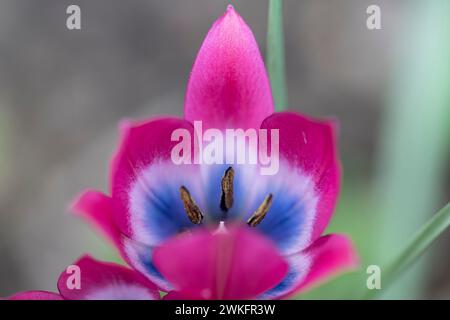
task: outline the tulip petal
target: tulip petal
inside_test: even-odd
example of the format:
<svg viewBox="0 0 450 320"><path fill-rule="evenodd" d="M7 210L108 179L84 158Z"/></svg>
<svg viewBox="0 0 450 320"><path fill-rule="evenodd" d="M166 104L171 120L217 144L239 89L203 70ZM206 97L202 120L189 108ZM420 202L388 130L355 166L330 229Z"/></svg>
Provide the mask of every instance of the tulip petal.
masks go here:
<svg viewBox="0 0 450 320"><path fill-rule="evenodd" d="M301 253L287 257L290 265L288 273L284 279L274 288L265 293L260 297L263 299L273 299L286 297L309 289L322 283L328 279L341 273L356 268L358 264L358 258L356 252L350 239L344 235L332 234L331 235L323 236L316 240L311 246Z"/></svg>
<svg viewBox="0 0 450 320"><path fill-rule="evenodd" d="M23 292L17 293L16 294L8 298L8 300L63 300L63 299L59 294L51 292L45 291L27 291Z"/></svg>
<svg viewBox="0 0 450 320"><path fill-rule="evenodd" d="M165 118L145 122L134 125L129 123L122 125L122 141L112 164L112 196L114 208L114 221L123 234L132 239L148 245L156 245L167 238L193 226L189 220L184 209L179 190L181 186L187 187L194 199L201 202L200 190L201 180L198 176L198 165L190 164L175 165L171 157L172 150L180 141L172 141L172 134L176 130L184 130L188 135L190 140L195 138L192 125L184 120L172 118ZM194 141L189 141L187 150L194 156Z"/></svg>
<svg viewBox="0 0 450 320"><path fill-rule="evenodd" d="M285 276L287 269L287 264L270 241L263 236L247 227L231 227L225 232L212 232L205 230L198 230L190 234L186 234L170 240L154 251L154 262L159 271L172 283L178 292L172 295L177 298L190 298L201 297L205 299L251 299L276 285Z"/></svg>
<svg viewBox="0 0 450 320"><path fill-rule="evenodd" d="M340 164L337 150L334 124L331 122L324 122L313 120L299 114L288 112L284 112L275 114L265 119L261 127L264 129L279 129L279 151L280 161L286 160L297 172L300 176L311 179L312 183L311 187L315 193L317 198L317 204L314 215L314 223L311 238L311 242L318 238L323 232L327 225L333 213L339 192L340 184ZM270 144L270 134L269 136L269 146Z"/></svg>
<svg viewBox="0 0 450 320"><path fill-rule="evenodd" d="M216 128L220 129L227 128L259 128L263 119L274 112L273 101L268 77L255 39L250 29L245 22L230 5L223 16L214 23L203 42L192 69L188 84L185 102L185 118L192 122L197 120L202 121L205 128Z"/></svg>
<svg viewBox="0 0 450 320"><path fill-rule="evenodd" d="M319 238L311 247L306 250L306 254L310 256L312 260L310 271L302 283L287 295L297 292L305 291L313 286L317 286L328 279L337 275L338 274L357 268L359 261L358 256L351 240L346 235L330 234Z"/></svg>
<svg viewBox="0 0 450 320"><path fill-rule="evenodd" d="M75 275L75 271L71 272L66 271L62 272L58 282L58 288L61 294L65 299L72 300L155 300L159 299L159 294L155 285L139 274L132 270L116 264L97 261L86 254L73 265L79 267L80 284L79 288L69 286L68 284L74 284L71 278Z"/></svg>
<svg viewBox="0 0 450 320"><path fill-rule="evenodd" d="M121 235L120 231L115 224L114 217L113 203L111 198L97 191L91 190L86 190L75 200L71 206L71 211L75 212L78 215L85 219L106 236L106 238L112 242L115 246L119 248L121 247L120 243Z"/></svg>

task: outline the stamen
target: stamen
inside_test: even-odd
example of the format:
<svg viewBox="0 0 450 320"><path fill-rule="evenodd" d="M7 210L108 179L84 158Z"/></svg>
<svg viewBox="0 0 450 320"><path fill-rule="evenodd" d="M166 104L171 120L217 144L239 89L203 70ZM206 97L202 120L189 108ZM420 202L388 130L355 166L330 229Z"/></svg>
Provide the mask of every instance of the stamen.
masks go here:
<svg viewBox="0 0 450 320"><path fill-rule="evenodd" d="M225 172L221 182L222 193L221 198L220 208L224 211L227 211L232 207L233 203L233 189L234 175L235 173L233 168L229 167Z"/></svg>
<svg viewBox="0 0 450 320"><path fill-rule="evenodd" d="M273 194L269 194L263 201L262 203L248 220L247 223L249 226L254 227L258 225L264 218L268 212L272 203L273 198Z"/></svg>
<svg viewBox="0 0 450 320"><path fill-rule="evenodd" d="M200 224L203 218L203 215L200 209L195 202L191 196L189 191L188 190L185 186L181 186L179 190L180 190L180 195L184 205L185 210L190 221L194 224Z"/></svg>

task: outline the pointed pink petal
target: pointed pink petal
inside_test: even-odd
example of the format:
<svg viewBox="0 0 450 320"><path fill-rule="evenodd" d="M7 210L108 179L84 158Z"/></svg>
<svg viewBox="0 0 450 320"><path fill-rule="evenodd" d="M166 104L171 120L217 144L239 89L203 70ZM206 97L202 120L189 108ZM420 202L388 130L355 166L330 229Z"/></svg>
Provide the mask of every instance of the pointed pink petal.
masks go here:
<svg viewBox="0 0 450 320"><path fill-rule="evenodd" d="M317 286L324 282L328 279L341 273L356 268L358 264L358 258L355 250L349 238L343 235L334 234L321 237L313 244L308 248L302 252L286 257L289 264L289 270L287 274L277 286L263 293L259 298L264 299L277 299L284 298L309 289L313 286Z"/></svg>
<svg viewBox="0 0 450 320"><path fill-rule="evenodd" d="M111 181L115 223L124 234L131 238L144 243L154 245L160 240L161 236L157 235L147 228L154 230L159 225L150 221L147 215L159 211L152 207L163 208L174 203L160 197L168 197L175 193L178 201L180 184L168 186L168 183L188 180L187 186L191 192L195 192L194 187L189 185L198 180L191 177L196 174L197 166L192 164L175 165L171 159L171 151L180 141L172 141L172 133L178 129L183 129L190 134L191 139L195 138L192 124L182 119L170 118L163 118L135 124L125 123L121 126L122 136L120 146L112 162ZM191 146L191 156L195 155L192 141ZM166 224L158 224L163 227L170 226L170 220ZM154 219L165 218L161 214ZM182 218L189 222L184 213ZM163 210L170 213L174 210Z"/></svg>
<svg viewBox="0 0 450 320"><path fill-rule="evenodd" d="M305 251L306 254L311 256L312 260L310 271L302 283L298 288L300 290L306 290L311 286L327 280L327 279L345 271L356 268L359 264L358 256L351 240L346 235L332 234L321 237Z"/></svg>
<svg viewBox="0 0 450 320"><path fill-rule="evenodd" d="M264 129L279 129L279 154L281 159L287 160L290 165L297 170L300 175L311 179L314 192L318 198L311 239L312 242L321 235L328 224L334 210L339 192L340 184L340 163L337 148L336 135L334 123L330 122L313 120L302 115L290 112L284 112L275 114L265 119L261 127Z"/></svg>
<svg viewBox="0 0 450 320"><path fill-rule="evenodd" d="M63 300L63 299L59 294L46 291L24 291L26 292L21 292L14 295L8 298L8 300Z"/></svg>
<svg viewBox="0 0 450 320"><path fill-rule="evenodd" d="M65 299L72 300L154 300L159 299L159 294L155 285L139 274L132 270L116 264L97 261L86 254L73 265L79 267L80 284L80 288L69 286L77 283L74 280L75 270L67 269L61 273L58 283L58 288L61 294Z"/></svg>
<svg viewBox="0 0 450 320"><path fill-rule="evenodd" d="M185 102L185 118L190 121L201 120L205 129L210 128L259 128L263 119L273 113L274 109L269 80L255 39L250 29L245 22L230 5L224 15L215 22L206 36L195 61L188 84Z"/></svg>
<svg viewBox="0 0 450 320"><path fill-rule="evenodd" d="M86 190L75 200L71 207L71 210L85 219L106 236L106 238L119 248L120 244L121 235L119 230L115 224L114 220L112 199L98 191L90 190Z"/></svg>
<svg viewBox="0 0 450 320"><path fill-rule="evenodd" d="M273 244L265 237L246 227L233 227L225 233L212 233L206 230L197 230L190 234L185 234L169 241L160 247L155 249L154 256L154 262L159 271L174 285L179 293L173 293L172 298L192 298L201 297L205 299L251 299L274 286L283 278L287 270L287 264L277 251Z"/></svg>
<svg viewBox="0 0 450 320"><path fill-rule="evenodd" d="M311 259L308 273L301 283L289 292L284 295L287 296L305 291L314 286L318 286L329 279L341 273L349 271L358 267L359 261L358 256L351 240L346 235L332 234L330 235L322 236L311 245L304 253Z"/></svg>

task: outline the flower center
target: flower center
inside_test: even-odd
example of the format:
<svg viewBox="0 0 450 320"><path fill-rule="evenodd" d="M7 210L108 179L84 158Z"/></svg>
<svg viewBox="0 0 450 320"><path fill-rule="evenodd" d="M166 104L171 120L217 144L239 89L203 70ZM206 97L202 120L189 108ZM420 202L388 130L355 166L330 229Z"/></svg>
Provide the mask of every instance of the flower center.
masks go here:
<svg viewBox="0 0 450 320"><path fill-rule="evenodd" d="M222 190L220 202L220 207L224 213L223 220L226 219L226 214L233 205L234 199L233 195L234 189L234 180L235 172L233 168L229 167L224 173L221 182L221 190ZM187 215L190 221L194 224L200 224L204 215L192 197L189 191L185 186L180 186L180 196L184 206ZM265 197L263 201L253 214L247 221L248 226L254 227L261 223L271 207L273 199L273 195L271 193ZM224 226L224 220L220 223Z"/></svg>

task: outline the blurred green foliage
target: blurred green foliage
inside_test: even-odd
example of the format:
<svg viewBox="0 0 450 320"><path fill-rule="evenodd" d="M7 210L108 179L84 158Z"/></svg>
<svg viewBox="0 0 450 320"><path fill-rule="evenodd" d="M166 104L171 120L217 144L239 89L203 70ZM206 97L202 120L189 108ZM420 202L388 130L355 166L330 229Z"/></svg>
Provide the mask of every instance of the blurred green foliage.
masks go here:
<svg viewBox="0 0 450 320"><path fill-rule="evenodd" d="M329 232L345 232L351 235L361 255L361 270L345 275L307 293L296 297L302 299L335 299L360 298L365 289L367 276L365 272L367 265L374 264L382 266L393 259L425 222L431 213L436 211L442 202L442 193L446 167L449 158L450 94L450 2L446 0L411 1L407 30L399 35L395 48L396 57L391 80L388 84L384 113L380 132L378 156L373 183L357 181L347 181L344 185L341 200ZM385 280L392 281L392 287L381 297L397 299L419 298L423 296L424 286L428 263L427 259L422 259L420 263L401 277L399 281L395 278Z"/></svg>

